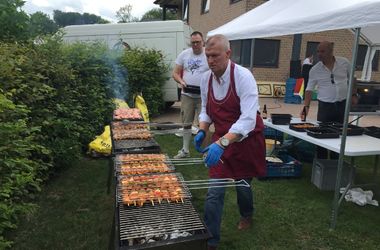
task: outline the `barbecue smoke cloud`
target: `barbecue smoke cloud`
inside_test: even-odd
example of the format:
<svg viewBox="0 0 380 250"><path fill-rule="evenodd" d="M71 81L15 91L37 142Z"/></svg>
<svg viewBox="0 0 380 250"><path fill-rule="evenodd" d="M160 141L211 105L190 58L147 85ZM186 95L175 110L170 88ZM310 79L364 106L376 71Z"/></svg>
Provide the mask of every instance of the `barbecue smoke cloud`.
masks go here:
<svg viewBox="0 0 380 250"><path fill-rule="evenodd" d="M114 98L120 99L126 101L128 96L129 91L128 78L128 73L125 67L123 67L119 62L118 63L119 59L117 56L111 55L114 53L110 53L110 55L106 58L106 62L110 65L113 73L109 78L107 82L108 86L112 93ZM118 50L115 54L119 52Z"/></svg>

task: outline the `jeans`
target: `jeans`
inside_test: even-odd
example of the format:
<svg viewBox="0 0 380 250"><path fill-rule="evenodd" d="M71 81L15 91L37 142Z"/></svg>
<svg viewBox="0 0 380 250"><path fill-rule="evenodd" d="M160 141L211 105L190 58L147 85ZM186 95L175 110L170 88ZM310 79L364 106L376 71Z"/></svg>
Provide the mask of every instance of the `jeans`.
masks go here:
<svg viewBox="0 0 380 250"><path fill-rule="evenodd" d="M204 220L207 227L212 236L208 241L208 246L217 246L220 240L220 232L221 222L223 211L225 191L226 187L219 187L223 184L217 184L218 179L209 179L210 187L208 190L205 205L205 209ZM253 204L253 192L251 187L236 187L237 197L237 202L239 210L241 217L252 217L254 209ZM252 178L247 179L243 179L250 185ZM212 187L217 185L218 187Z"/></svg>

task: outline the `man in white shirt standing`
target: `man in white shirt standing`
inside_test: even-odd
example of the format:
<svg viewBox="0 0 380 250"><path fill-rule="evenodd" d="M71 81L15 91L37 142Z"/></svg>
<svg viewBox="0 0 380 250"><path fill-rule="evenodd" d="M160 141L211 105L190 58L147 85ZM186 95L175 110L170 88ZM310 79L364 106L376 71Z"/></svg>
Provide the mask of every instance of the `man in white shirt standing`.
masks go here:
<svg viewBox="0 0 380 250"><path fill-rule="evenodd" d="M250 184L253 177L266 175L264 127L262 119L259 114L259 102L257 84L251 72L247 69L230 61L231 50L228 39L222 35L214 35L207 40L205 50L210 70L202 76L201 87L202 108L199 117L199 131L193 140L197 151L205 154L205 163L209 167L210 187L208 191L205 206L204 220L212 236L208 241L208 250L216 250L220 240L220 228L224 203L225 187L221 187L220 179L230 178ZM245 230L251 227L254 209L253 202L253 193L250 185L236 187L238 205L240 215L237 230ZM200 148L212 122L214 124L215 132L212 137L213 143L204 149ZM218 188L212 188L214 184Z"/></svg>
<svg viewBox="0 0 380 250"><path fill-rule="evenodd" d="M173 79L178 82L182 90L181 93L181 121L185 124L184 129L188 129L188 133L184 130L183 137L183 146L182 148L174 158L184 158L190 156L189 149L191 138L191 126L195 117L197 117L201 109L200 88L200 81L203 73L208 70L207 60L204 51L204 42L202 33L195 31L191 35L191 48L187 49L180 53L176 60L176 64L172 74Z"/></svg>
<svg viewBox="0 0 380 250"><path fill-rule="evenodd" d="M309 73L309 79L307 88L305 94L304 104L307 116L309 109L312 96L312 92L318 85L318 107L317 120L321 122L332 122L343 123L344 120L345 106L348 88L348 83L351 67L350 63L346 58L333 55L333 43L327 41L323 41L318 45L317 54L320 61L312 67ZM318 150L318 158L327 158L327 150ZM356 102L356 95L353 95L352 101ZM336 154L335 156L331 158L336 158Z"/></svg>

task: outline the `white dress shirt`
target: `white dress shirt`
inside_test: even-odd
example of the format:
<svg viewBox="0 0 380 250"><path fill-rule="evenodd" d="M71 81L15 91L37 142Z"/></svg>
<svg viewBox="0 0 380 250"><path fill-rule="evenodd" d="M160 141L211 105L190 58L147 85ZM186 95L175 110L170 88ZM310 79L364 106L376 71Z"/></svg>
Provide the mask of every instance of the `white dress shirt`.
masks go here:
<svg viewBox="0 0 380 250"><path fill-rule="evenodd" d="M331 71L320 61L310 69L308 84L306 90L313 91L317 85L318 88L318 100L326 102L332 103L345 100L347 96L348 86L348 81L351 68L350 63L346 58L340 57L335 57L335 61L333 69Z"/></svg>
<svg viewBox="0 0 380 250"><path fill-rule="evenodd" d="M234 77L235 75L235 87L237 94L240 99L240 110L241 114L238 120L233 124L229 130L229 133L241 134L244 138L255 128L257 111L259 111L258 91L256 82L251 72L247 69L239 65L235 64ZM201 82L201 92L202 106L199 118L199 122L213 123L207 114L206 109L208 90L208 84L211 73L212 75L212 84L214 95L217 100L222 100L226 95L230 85L230 69L231 61L229 61L227 69L220 78L220 84L216 79L210 69L208 72L204 73Z"/></svg>

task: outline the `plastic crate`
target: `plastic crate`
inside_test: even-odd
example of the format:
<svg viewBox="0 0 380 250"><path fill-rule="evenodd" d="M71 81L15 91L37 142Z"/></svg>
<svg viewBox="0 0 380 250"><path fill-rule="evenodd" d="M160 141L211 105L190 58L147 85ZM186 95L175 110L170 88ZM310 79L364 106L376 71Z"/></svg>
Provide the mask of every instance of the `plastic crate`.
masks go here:
<svg viewBox="0 0 380 250"><path fill-rule="evenodd" d="M272 139L282 142L283 140L284 135L283 132L281 132L272 128L266 127L264 129L264 133L265 139Z"/></svg>
<svg viewBox="0 0 380 250"><path fill-rule="evenodd" d="M295 104L300 104L302 102L302 98L300 96L294 95L292 96L285 96L284 102L286 103Z"/></svg>
<svg viewBox="0 0 380 250"><path fill-rule="evenodd" d="M266 178L285 177L299 177L301 176L302 168L302 164L297 160L286 153L284 152L279 152L277 156L279 158L284 162L282 163L267 162L267 173Z"/></svg>
<svg viewBox="0 0 380 250"><path fill-rule="evenodd" d="M312 171L311 182L321 190L335 190L336 181L337 173L338 160L317 159L313 165ZM345 187L349 183L353 181L355 174L355 168L349 165L348 163L344 162L343 167L341 179L341 187Z"/></svg>

